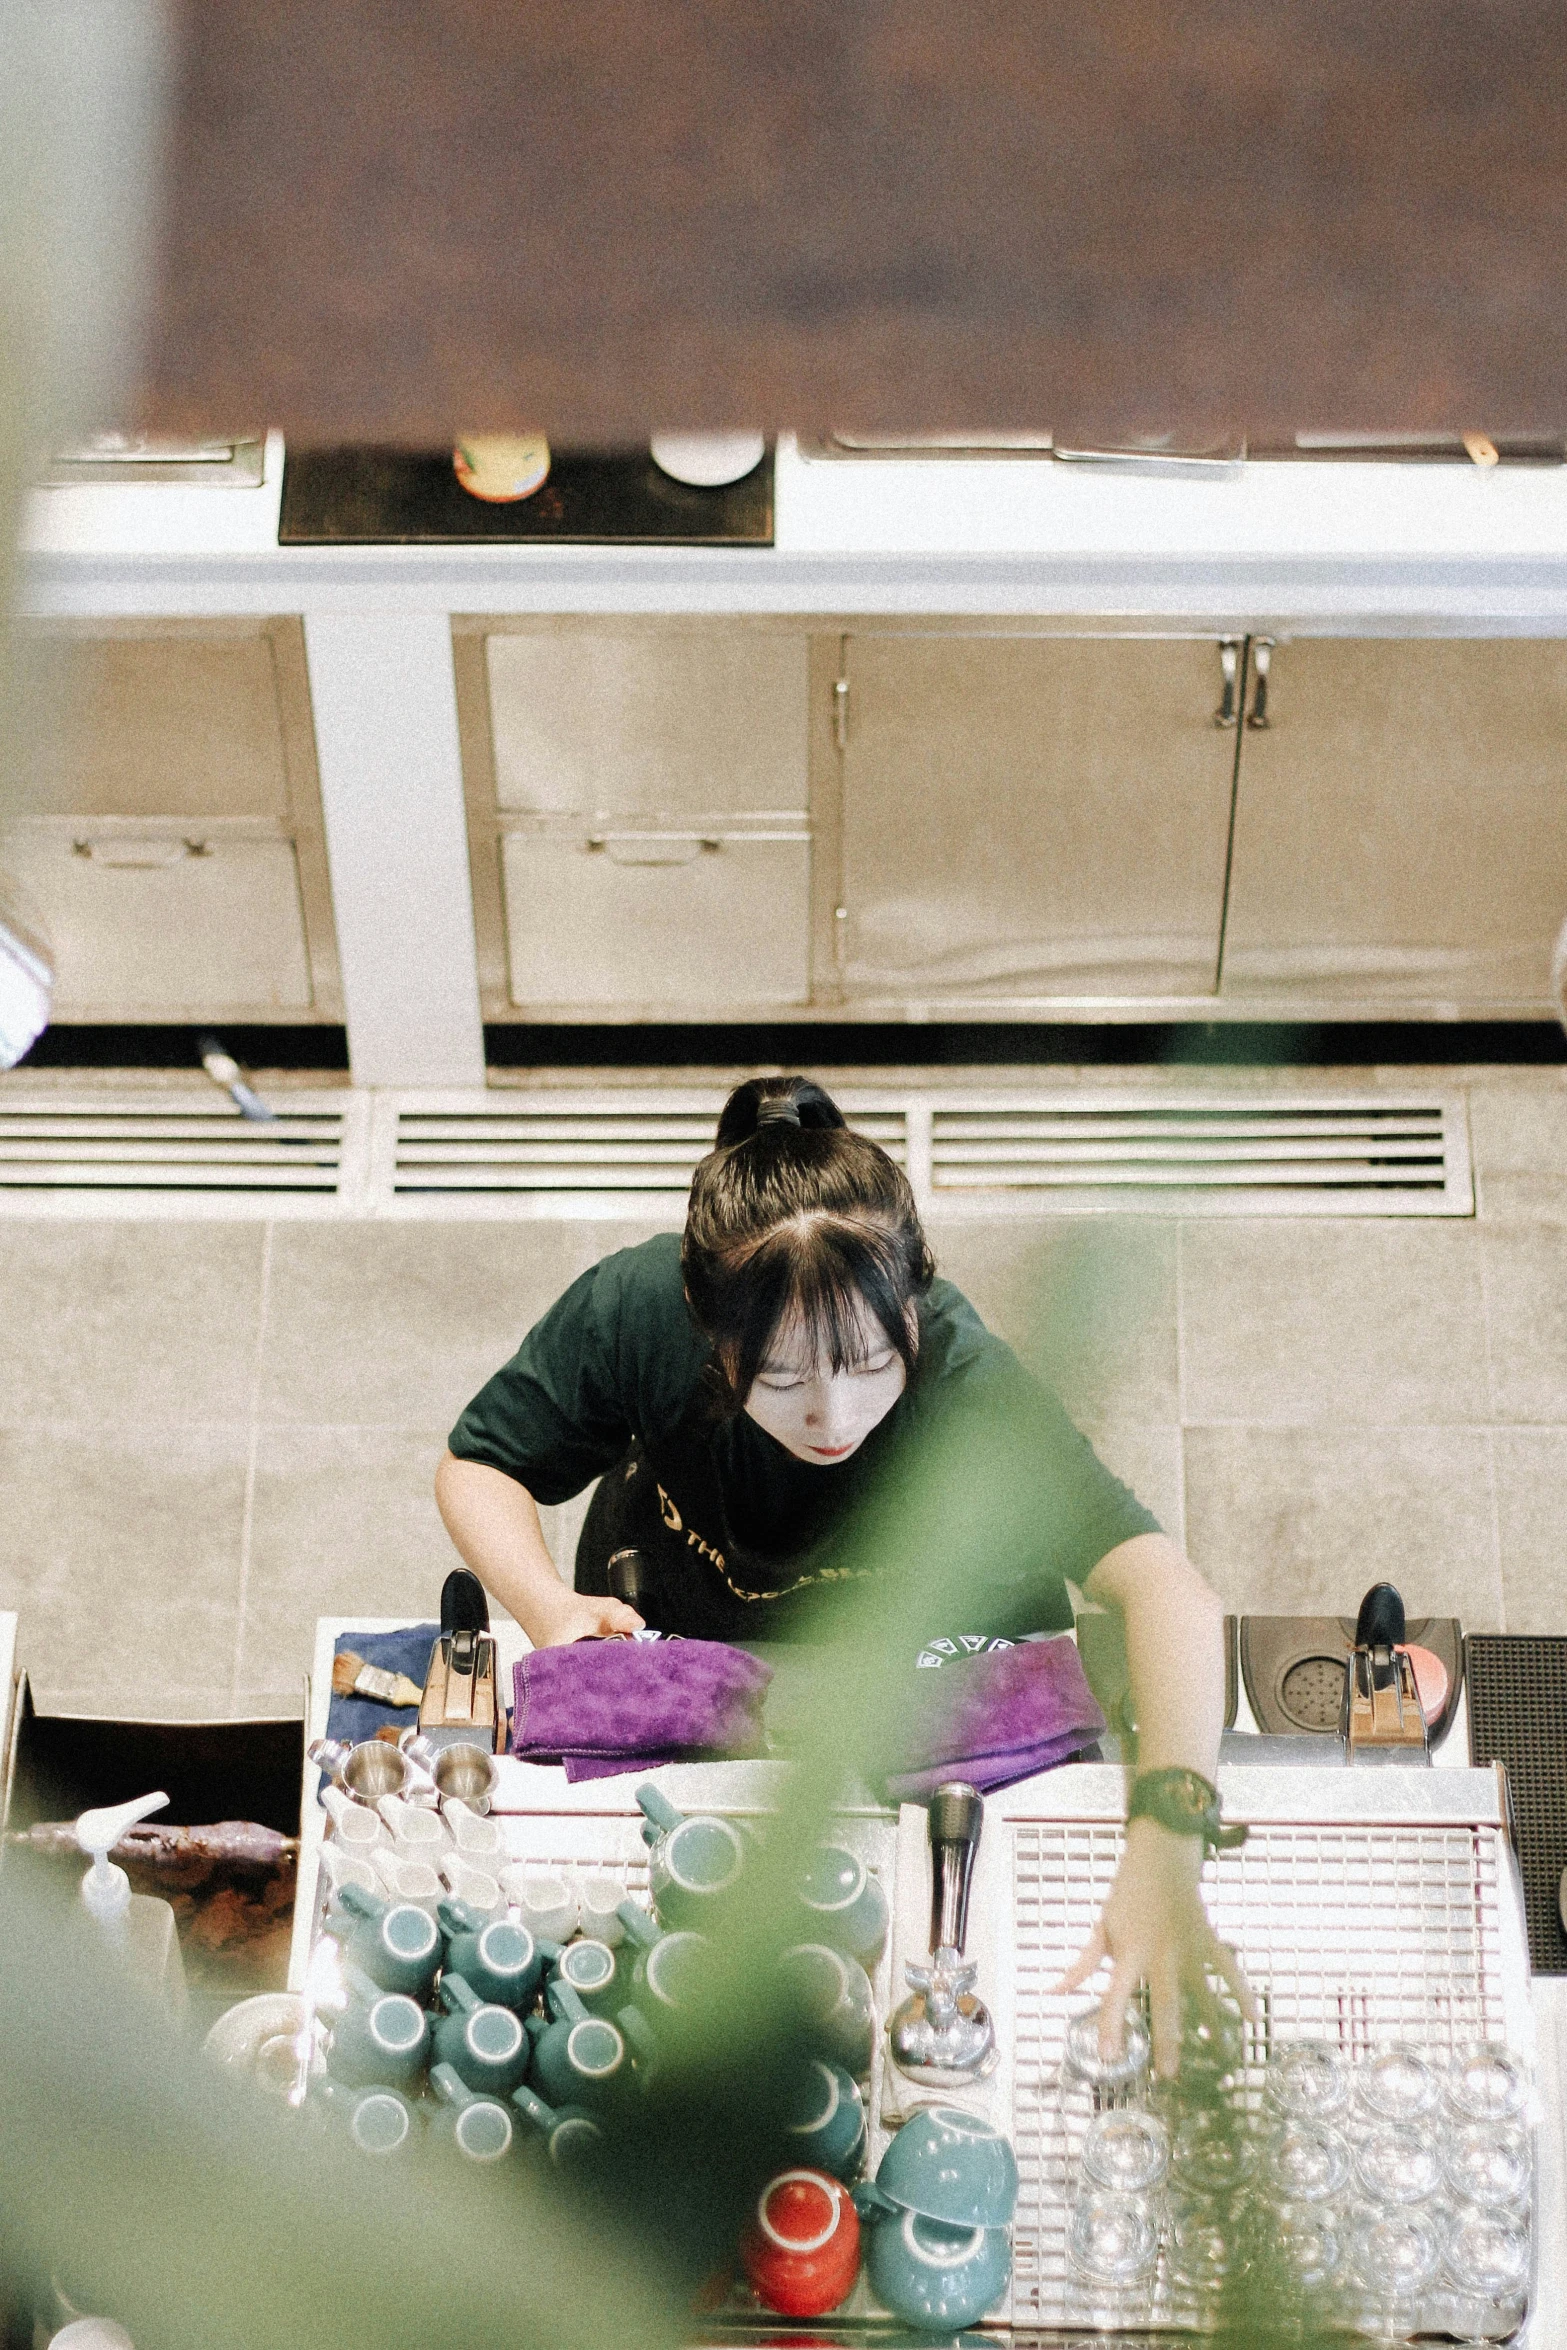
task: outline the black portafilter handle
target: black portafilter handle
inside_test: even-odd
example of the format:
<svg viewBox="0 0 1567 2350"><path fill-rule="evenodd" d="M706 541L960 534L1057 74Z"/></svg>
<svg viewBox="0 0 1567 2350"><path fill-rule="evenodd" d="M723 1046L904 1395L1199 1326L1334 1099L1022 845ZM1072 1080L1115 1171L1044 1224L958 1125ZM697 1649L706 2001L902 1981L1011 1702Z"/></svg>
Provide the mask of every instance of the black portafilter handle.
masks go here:
<svg viewBox="0 0 1567 2350"><path fill-rule="evenodd" d="M972 1877L983 1821L983 1799L971 1783L956 1781L937 1787L930 1800L928 1817L932 1864L931 1951L947 1948L964 1953Z"/></svg>
<svg viewBox="0 0 1567 2350"><path fill-rule="evenodd" d="M614 1551L608 1560L607 1575L610 1593L617 1600L641 1612L648 1585L647 1561L644 1553L632 1546Z"/></svg>
<svg viewBox="0 0 1567 2350"><path fill-rule="evenodd" d="M1374 1679L1378 1685L1385 1685L1391 1680L1393 1668L1392 1650L1404 1644L1406 1637L1406 1610L1399 1590L1389 1583L1380 1583L1369 1588L1362 1601L1357 1619L1355 1645L1372 1653Z"/></svg>

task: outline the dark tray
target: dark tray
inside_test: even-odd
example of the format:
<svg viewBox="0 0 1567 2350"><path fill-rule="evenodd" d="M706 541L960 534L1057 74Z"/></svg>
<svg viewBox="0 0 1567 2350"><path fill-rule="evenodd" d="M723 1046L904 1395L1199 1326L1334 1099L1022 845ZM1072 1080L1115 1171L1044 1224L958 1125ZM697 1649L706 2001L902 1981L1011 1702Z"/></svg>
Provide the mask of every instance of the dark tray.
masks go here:
<svg viewBox="0 0 1567 2350"><path fill-rule="evenodd" d="M449 450L418 452L375 446L287 449L278 539L281 545L520 543L692 545L771 545L773 537L773 453L771 444L759 464L738 482L720 488L695 488L676 482L655 466L648 449L592 452L553 450L550 475L541 489L526 500L494 505L470 496L456 481Z"/></svg>

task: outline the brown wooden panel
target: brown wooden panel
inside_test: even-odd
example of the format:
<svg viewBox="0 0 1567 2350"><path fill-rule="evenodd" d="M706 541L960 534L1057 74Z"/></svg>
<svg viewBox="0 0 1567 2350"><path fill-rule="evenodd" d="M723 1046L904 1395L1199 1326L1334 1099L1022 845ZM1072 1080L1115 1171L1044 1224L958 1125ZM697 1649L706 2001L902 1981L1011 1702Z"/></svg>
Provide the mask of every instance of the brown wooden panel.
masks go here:
<svg viewBox="0 0 1567 2350"><path fill-rule="evenodd" d="M1155 423L1555 426L1567 422L1567 50L1550 0L1412 0L1384 9L1356 0L1107 0L1078 8L1009 0L959 14L937 0L798 0L789 8L715 7L710 0L268 0L186 0L165 278L147 413L165 425L265 418L301 435L437 440L456 424L544 424L583 439L640 433L650 421L1038 422L1076 431Z"/></svg>

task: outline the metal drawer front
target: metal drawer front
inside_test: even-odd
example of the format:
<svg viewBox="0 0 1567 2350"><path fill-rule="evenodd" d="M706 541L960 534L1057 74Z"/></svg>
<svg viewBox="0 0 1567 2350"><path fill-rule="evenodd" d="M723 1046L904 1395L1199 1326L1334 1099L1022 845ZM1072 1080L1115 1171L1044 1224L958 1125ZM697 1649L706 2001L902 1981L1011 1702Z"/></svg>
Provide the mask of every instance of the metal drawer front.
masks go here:
<svg viewBox="0 0 1567 2350"><path fill-rule="evenodd" d="M501 847L512 1003L529 1009L613 1006L624 1015L644 1010L720 1014L732 1008L801 1004L808 994L808 841L803 834L759 836L671 828L573 830L568 836L545 828L508 833Z"/></svg>
<svg viewBox="0 0 1567 2350"><path fill-rule="evenodd" d="M58 969L57 1014L79 1018L212 1016L242 1009L263 1014L307 1010L313 1002L294 846L290 841L166 824L118 827L53 820L20 825L0 843L0 861L15 874L39 908Z"/></svg>

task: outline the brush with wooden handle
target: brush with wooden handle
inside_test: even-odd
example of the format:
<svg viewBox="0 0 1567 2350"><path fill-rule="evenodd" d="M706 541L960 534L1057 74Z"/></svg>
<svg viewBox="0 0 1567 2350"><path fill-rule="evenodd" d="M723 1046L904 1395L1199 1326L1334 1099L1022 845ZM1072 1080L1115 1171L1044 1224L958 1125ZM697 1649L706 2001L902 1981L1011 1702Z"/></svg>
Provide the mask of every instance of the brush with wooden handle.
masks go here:
<svg viewBox="0 0 1567 2350"><path fill-rule="evenodd" d="M406 1675L375 1667L353 1651L339 1653L334 1657L332 1676L333 1695L343 1697L359 1697L398 1708L418 1708L423 1694L421 1686Z"/></svg>

